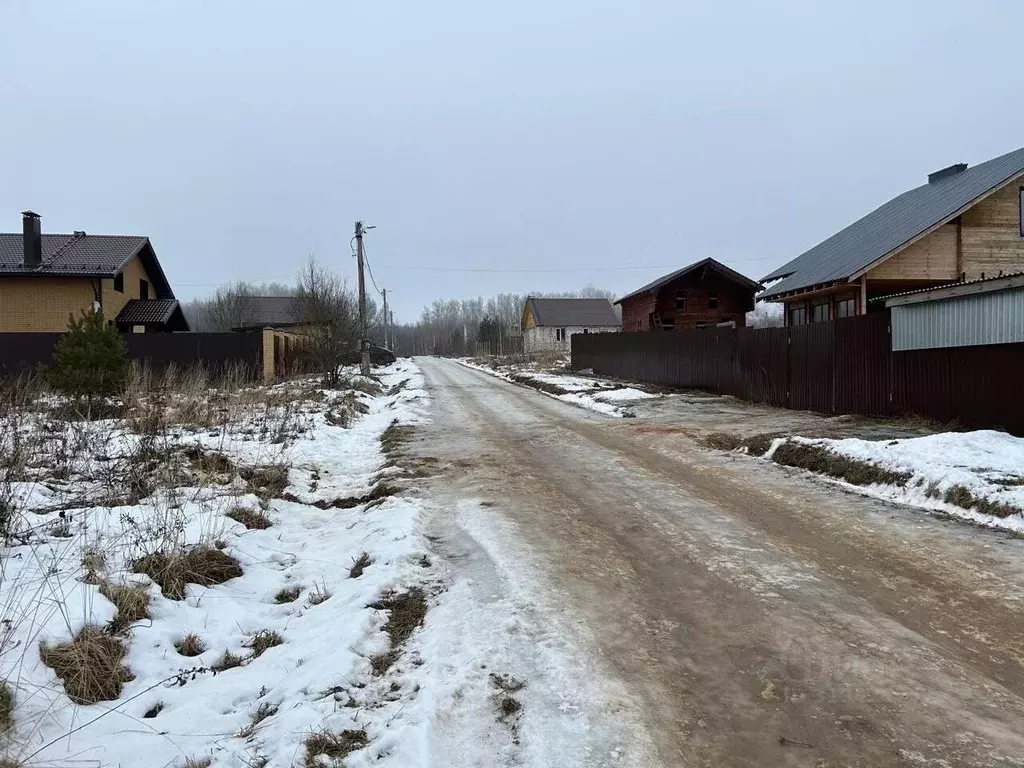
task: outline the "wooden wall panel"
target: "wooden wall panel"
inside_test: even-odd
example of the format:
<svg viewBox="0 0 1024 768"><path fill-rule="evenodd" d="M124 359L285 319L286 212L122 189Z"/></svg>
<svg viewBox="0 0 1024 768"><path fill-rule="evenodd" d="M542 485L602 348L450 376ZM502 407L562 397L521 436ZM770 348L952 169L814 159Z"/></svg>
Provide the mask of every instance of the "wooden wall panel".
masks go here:
<svg viewBox="0 0 1024 768"><path fill-rule="evenodd" d="M954 222L943 226L910 246L866 274L869 280L955 280L957 276L957 228Z"/></svg>
<svg viewBox="0 0 1024 768"><path fill-rule="evenodd" d="M980 278L983 272L987 277L1024 271L1024 238L1020 237L1019 183L1011 183L963 214L962 246L963 250L963 270L969 279Z"/></svg>

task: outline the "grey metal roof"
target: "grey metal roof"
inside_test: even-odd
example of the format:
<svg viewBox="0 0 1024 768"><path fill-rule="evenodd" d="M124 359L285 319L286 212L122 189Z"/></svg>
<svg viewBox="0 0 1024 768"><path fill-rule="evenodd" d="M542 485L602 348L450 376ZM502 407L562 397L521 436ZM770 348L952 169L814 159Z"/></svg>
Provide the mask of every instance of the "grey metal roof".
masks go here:
<svg viewBox="0 0 1024 768"><path fill-rule="evenodd" d="M995 190L1024 171L1024 147L957 173L951 173L898 196L849 226L764 277L761 282L780 280L765 290L760 299L770 298L786 292L848 279L883 257L903 247L922 233L951 218L977 198Z"/></svg>
<svg viewBox="0 0 1024 768"><path fill-rule="evenodd" d="M1016 272L983 278L953 282L947 284L896 293L870 299L868 303L883 302L889 307L913 303L946 299L1024 287L1024 272Z"/></svg>
<svg viewBox="0 0 1024 768"><path fill-rule="evenodd" d="M611 303L606 299L537 298L529 297L527 301L537 326L580 327L619 327L621 323Z"/></svg>
<svg viewBox="0 0 1024 768"><path fill-rule="evenodd" d="M281 327L300 324L299 309L295 297L289 296L266 296L262 297L250 296L243 299L244 303L240 312L241 321L236 328L250 328Z"/></svg>
<svg viewBox="0 0 1024 768"><path fill-rule="evenodd" d="M157 323L166 323L179 308L179 301L172 299L132 299L121 309L114 322L135 325L141 325Z"/></svg>
<svg viewBox="0 0 1024 768"><path fill-rule="evenodd" d="M628 294L617 300L616 304L639 294L656 289L684 275L700 268L707 267L716 271L723 276L755 291L761 290L763 286L759 283L726 266L712 258L706 258L655 280Z"/></svg>
<svg viewBox="0 0 1024 768"><path fill-rule="evenodd" d="M107 277L114 277L127 262L147 245L148 238L141 236L71 234L42 234L42 264L36 268L24 266L23 234L0 233L0 276L7 275L81 275Z"/></svg>

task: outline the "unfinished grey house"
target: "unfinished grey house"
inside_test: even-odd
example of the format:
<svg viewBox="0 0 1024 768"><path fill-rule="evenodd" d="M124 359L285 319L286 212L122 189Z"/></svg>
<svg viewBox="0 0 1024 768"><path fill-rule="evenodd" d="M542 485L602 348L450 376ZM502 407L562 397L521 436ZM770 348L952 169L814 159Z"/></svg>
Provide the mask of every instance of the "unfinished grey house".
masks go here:
<svg viewBox="0 0 1024 768"><path fill-rule="evenodd" d="M525 354L549 353L570 354L570 338L574 334L617 332L621 330L620 320L611 303L606 299L584 299L540 298L528 297L525 303L521 326L523 333Z"/></svg>

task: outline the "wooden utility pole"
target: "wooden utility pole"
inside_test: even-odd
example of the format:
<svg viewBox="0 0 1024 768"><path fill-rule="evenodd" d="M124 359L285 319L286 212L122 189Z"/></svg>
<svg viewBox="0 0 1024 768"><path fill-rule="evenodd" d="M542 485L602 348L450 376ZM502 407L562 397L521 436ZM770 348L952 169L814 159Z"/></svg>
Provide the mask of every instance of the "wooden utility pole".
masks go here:
<svg viewBox="0 0 1024 768"><path fill-rule="evenodd" d="M382 289L381 291L383 298L383 328L384 346L386 349L390 349L388 341L388 312L387 293L387 289Z"/></svg>
<svg viewBox="0 0 1024 768"><path fill-rule="evenodd" d="M370 361L366 309L366 299L364 275L364 256L363 239L364 227L362 221L355 221L355 236L357 244L359 318L360 322L360 370L362 375L369 376L370 372Z"/></svg>

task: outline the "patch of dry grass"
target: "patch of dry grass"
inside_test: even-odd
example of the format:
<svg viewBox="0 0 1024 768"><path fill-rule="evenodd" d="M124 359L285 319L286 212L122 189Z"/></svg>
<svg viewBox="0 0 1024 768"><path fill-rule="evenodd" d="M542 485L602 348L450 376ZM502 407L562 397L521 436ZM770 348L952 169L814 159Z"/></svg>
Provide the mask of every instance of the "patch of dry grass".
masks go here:
<svg viewBox="0 0 1024 768"><path fill-rule="evenodd" d="M275 631L265 629L260 631L253 635L246 647L252 650L252 658L257 658L271 648L284 644L284 641L280 634Z"/></svg>
<svg viewBox="0 0 1024 768"><path fill-rule="evenodd" d="M282 588L275 596L275 602L279 604L284 604L294 602L299 596L302 588L296 585L290 587Z"/></svg>
<svg viewBox="0 0 1024 768"><path fill-rule="evenodd" d="M221 672L242 666L245 660L242 656L235 654L226 649L222 654L210 667L215 672Z"/></svg>
<svg viewBox="0 0 1024 768"><path fill-rule="evenodd" d="M370 565L372 562L367 552L363 552L355 561L351 567L349 573L349 578L359 578L363 573L366 567Z"/></svg>
<svg viewBox="0 0 1024 768"><path fill-rule="evenodd" d="M324 756L333 760L338 760L368 745L369 741L365 732L361 730L345 730L337 734L326 730L321 730L310 734L305 740L306 752L305 764L306 768L318 768L321 764L318 758Z"/></svg>
<svg viewBox="0 0 1024 768"><path fill-rule="evenodd" d="M982 514L1003 518L1022 512L1022 510L1007 504L990 500L983 497L977 497L965 486L957 484L949 487L945 492L943 499L946 503L958 506L965 509L973 509Z"/></svg>
<svg viewBox="0 0 1024 768"><path fill-rule="evenodd" d="M204 653L207 647L205 643L199 635L195 633L188 633L174 643L174 646L178 653L186 657L194 657Z"/></svg>
<svg viewBox="0 0 1024 768"><path fill-rule="evenodd" d="M281 496L288 484L289 466L282 464L265 465L241 468L239 473L247 483L251 492L262 498L277 498Z"/></svg>
<svg viewBox="0 0 1024 768"><path fill-rule="evenodd" d="M409 426L401 426L397 422L393 422L380 436L380 443L383 452L390 455L398 451L404 444L410 440L413 433L413 428Z"/></svg>
<svg viewBox="0 0 1024 768"><path fill-rule="evenodd" d="M155 582L160 585L164 596L174 600L183 600L186 595L186 585L191 583L203 586L210 586L222 583L242 575L242 570L238 561L228 554L208 545L198 545L188 550L178 553L157 553L143 557L135 561L132 569L137 573L146 574Z"/></svg>
<svg viewBox="0 0 1024 768"><path fill-rule="evenodd" d="M122 663L127 651L120 641L97 626L87 625L70 641L53 647L41 642L39 649L41 661L53 670L63 682L66 693L77 704L87 705L117 699L120 695L123 683L133 679L132 672Z"/></svg>
<svg viewBox="0 0 1024 768"><path fill-rule="evenodd" d="M321 509L350 509L361 505L378 503L384 499L399 493L399 489L385 481L381 481L375 485L371 491L363 496L340 498L330 501L322 500L318 501L313 505Z"/></svg>
<svg viewBox="0 0 1024 768"><path fill-rule="evenodd" d="M186 759L183 765L183 768L209 768L212 764L212 757L206 756L202 757L191 757Z"/></svg>
<svg viewBox="0 0 1024 768"><path fill-rule="evenodd" d="M818 444L810 444L788 441L781 444L773 454L772 460L782 465L805 469L846 481L852 484L862 486L874 484L882 484L904 486L911 477L911 473L890 470L869 462L849 458Z"/></svg>
<svg viewBox="0 0 1024 768"><path fill-rule="evenodd" d="M149 590L147 586L121 585L104 582L99 587L100 593L116 606L117 613L107 626L111 632L120 633L127 631L134 624L139 621L150 618L149 608L150 600Z"/></svg>
<svg viewBox="0 0 1024 768"><path fill-rule="evenodd" d="M773 440L779 436L768 433L745 437L733 433L716 432L705 435L698 442L702 447L725 451L734 451L744 447L748 454L754 456L763 456L770 448Z"/></svg>
<svg viewBox="0 0 1024 768"><path fill-rule="evenodd" d="M268 516L261 510L255 510L243 507L236 507L226 513L227 517L236 521L242 524L248 529L262 530L271 527L272 522Z"/></svg>
<svg viewBox="0 0 1024 768"><path fill-rule="evenodd" d="M398 658L404 645L414 632L424 621L427 611L426 595L421 588L413 587L404 593L388 595L381 600L368 606L375 609L389 611L389 617L384 629L388 634L390 642L390 650L370 658L374 674L379 676L385 673Z"/></svg>

